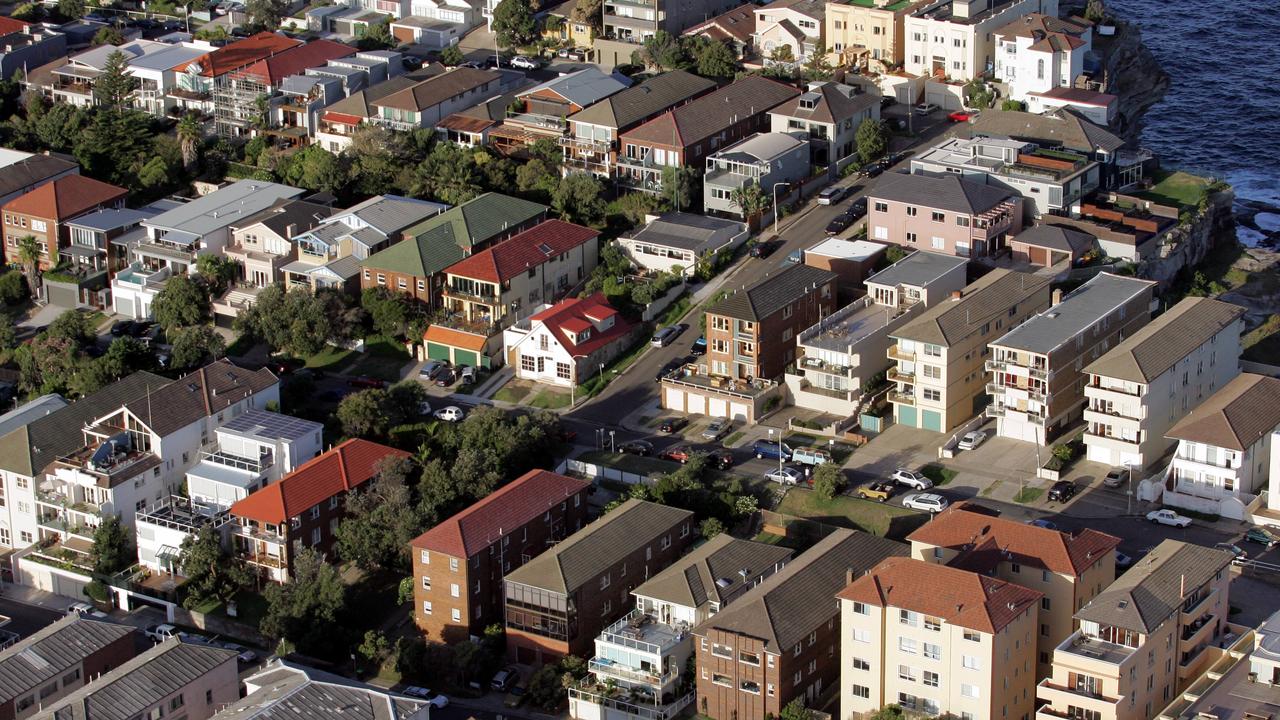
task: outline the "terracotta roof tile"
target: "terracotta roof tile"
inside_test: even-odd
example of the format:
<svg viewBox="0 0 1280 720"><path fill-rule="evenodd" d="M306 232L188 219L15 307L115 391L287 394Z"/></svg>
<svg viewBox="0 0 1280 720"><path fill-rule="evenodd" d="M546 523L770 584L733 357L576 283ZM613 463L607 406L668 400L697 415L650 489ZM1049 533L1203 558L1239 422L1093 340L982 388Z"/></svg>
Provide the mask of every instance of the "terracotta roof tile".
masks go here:
<svg viewBox="0 0 1280 720"><path fill-rule="evenodd" d="M600 233L593 229L559 220L549 220L514 236L488 249L470 256L446 268L445 273L495 283L504 282L559 255L595 239Z"/></svg>
<svg viewBox="0 0 1280 720"><path fill-rule="evenodd" d="M68 175L44 184L16 198L4 206L6 210L58 221L68 220L103 205L123 199L128 194L126 189L80 175Z"/></svg>
<svg viewBox="0 0 1280 720"><path fill-rule="evenodd" d="M620 317L616 318L612 327L602 332L594 332L589 339L580 344L575 344L570 338L568 332L576 333L586 328L583 318L599 321L612 315L618 315L616 309L612 308L600 292L584 298L571 298L563 300L555 305L532 316L531 322L541 322L556 338L558 343L573 355L588 355L606 344L631 331L632 325Z"/></svg>
<svg viewBox="0 0 1280 720"><path fill-rule="evenodd" d="M1003 559L1061 574L1077 577L1113 550L1120 542L1119 538L1088 528L1074 535L993 516L969 509L962 503L939 514L931 521L909 535L907 541L962 551L950 565L976 570L984 570Z"/></svg>
<svg viewBox="0 0 1280 720"><path fill-rule="evenodd" d="M354 54L357 50L349 45L321 39L296 46L254 63L243 70L242 74L257 77L266 84L274 86L288 76L301 73L308 68L319 67L331 59L343 58Z"/></svg>
<svg viewBox="0 0 1280 720"><path fill-rule="evenodd" d="M475 351L483 351L487 343L487 337L434 324L429 326L424 333L424 341Z"/></svg>
<svg viewBox="0 0 1280 720"><path fill-rule="evenodd" d="M184 72L192 65L198 65L202 76L207 77L216 77L247 66L258 61L303 44L301 41L269 32L263 32L224 46L176 67L175 72Z"/></svg>

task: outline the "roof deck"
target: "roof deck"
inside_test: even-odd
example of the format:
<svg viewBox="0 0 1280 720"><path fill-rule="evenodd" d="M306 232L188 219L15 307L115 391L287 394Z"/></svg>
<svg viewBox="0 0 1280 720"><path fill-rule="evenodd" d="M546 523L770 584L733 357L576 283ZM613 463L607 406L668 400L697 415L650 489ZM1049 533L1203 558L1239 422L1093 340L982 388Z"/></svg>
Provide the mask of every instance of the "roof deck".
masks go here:
<svg viewBox="0 0 1280 720"><path fill-rule="evenodd" d="M1106 641L1096 637L1085 635L1082 631L1077 631L1067 638L1056 648L1056 652L1064 652L1109 664L1118 665L1122 663L1136 652L1135 648Z"/></svg>
<svg viewBox="0 0 1280 720"><path fill-rule="evenodd" d="M865 297L823 319L800 334L797 344L838 352L847 352L853 346L888 326L892 320L902 314L903 310L874 304L869 297Z"/></svg>
<svg viewBox="0 0 1280 720"><path fill-rule="evenodd" d="M613 644L661 656L676 646L689 636L689 628L662 623L654 616L637 609L612 624L601 633L600 639Z"/></svg>

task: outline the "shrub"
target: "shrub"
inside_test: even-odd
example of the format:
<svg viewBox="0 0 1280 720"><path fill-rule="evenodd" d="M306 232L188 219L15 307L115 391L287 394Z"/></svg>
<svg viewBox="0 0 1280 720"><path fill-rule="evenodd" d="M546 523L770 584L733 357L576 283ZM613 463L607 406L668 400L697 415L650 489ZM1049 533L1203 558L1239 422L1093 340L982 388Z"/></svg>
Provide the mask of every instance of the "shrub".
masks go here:
<svg viewBox="0 0 1280 720"><path fill-rule="evenodd" d="M109 591L105 583L98 579L94 579L84 587L84 594L97 602L106 602L109 598Z"/></svg>
<svg viewBox="0 0 1280 720"><path fill-rule="evenodd" d="M1008 111L1025 111L1026 107L1025 103L1015 100L1005 99L1001 105L1001 110Z"/></svg>

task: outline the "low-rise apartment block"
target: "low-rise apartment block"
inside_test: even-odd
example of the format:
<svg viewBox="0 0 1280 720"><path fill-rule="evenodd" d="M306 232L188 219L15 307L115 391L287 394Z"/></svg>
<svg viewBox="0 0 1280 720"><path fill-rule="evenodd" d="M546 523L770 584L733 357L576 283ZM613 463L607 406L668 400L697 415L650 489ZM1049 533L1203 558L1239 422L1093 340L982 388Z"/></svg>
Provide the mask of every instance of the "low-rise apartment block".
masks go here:
<svg viewBox="0 0 1280 720"><path fill-rule="evenodd" d="M887 398L894 406L894 421L905 425L946 433L982 411L987 402L985 361L989 353L988 343L1035 313L1048 307L1050 302L1049 278L1001 269L996 269L934 306L891 334L894 341L887 352L893 363L887 378L896 385Z"/></svg>
<svg viewBox="0 0 1280 720"><path fill-rule="evenodd" d="M1041 594L1035 628L1036 657L1034 661L1036 678L1050 675L1053 650L1076 628L1073 614L1115 580L1115 551L1120 539L1088 528L1072 534L991 515L979 507L956 505L943 512L908 536L912 557L929 562L943 564L1024 586Z"/></svg>
<svg viewBox="0 0 1280 720"><path fill-rule="evenodd" d="M605 73L595 66L588 66L583 69L563 74L543 83L516 93L502 125L489 133L491 146L500 153L513 155L540 138L556 142L563 137L568 128L567 118L629 87L632 82L627 78Z"/></svg>
<svg viewBox="0 0 1280 720"><path fill-rule="evenodd" d="M929 716L942 715L988 720L1003 718L1026 720L1034 713L1036 676L1035 649L1036 619L1041 593L1015 583L976 572L931 563L915 558L888 558L838 592L840 625L840 717L860 717L891 704Z"/></svg>
<svg viewBox="0 0 1280 720"><path fill-rule="evenodd" d="M1041 705L1035 714L1036 720L1087 718L1094 720L1149 720L1208 668L1215 647L1227 632L1228 594L1233 553L1166 539L1075 614L1080 627L1054 650L1052 675L1038 683L1036 699Z"/></svg>
<svg viewBox="0 0 1280 720"><path fill-rule="evenodd" d="M371 113L367 121L396 130L411 130L421 128L432 128L446 116L482 101L499 92L501 75L493 71L461 67L419 81L408 87L368 101Z"/></svg>
<svg viewBox="0 0 1280 720"><path fill-rule="evenodd" d="M838 657L843 635L839 605L831 600L850 579L864 574L888 558L907 554L905 545L860 532L837 529L722 610L696 627L697 713L716 719L761 720L777 716L794 699L810 704L833 684L841 682L841 666Z"/></svg>
<svg viewBox="0 0 1280 720"><path fill-rule="evenodd" d="M1245 308L1209 298L1187 297L1084 368L1086 375L1084 420L1089 424L1084 439L1089 460L1141 471L1163 457L1176 441L1165 436L1175 423L1239 374L1240 339Z"/></svg>
<svg viewBox="0 0 1280 720"><path fill-rule="evenodd" d="M843 66L872 73L881 73L903 62L904 44L903 40L904 18L909 11L921 4L924 0L845 0L827 3L824 34L830 61L834 66Z"/></svg>
<svg viewBox="0 0 1280 720"><path fill-rule="evenodd" d="M615 509L505 576L505 620L508 658L520 663L535 664L551 662L568 655L588 656L599 633L630 610L632 589L675 561L694 538L694 513L685 510L632 499Z"/></svg>
<svg viewBox="0 0 1280 720"><path fill-rule="evenodd" d="M483 635L484 628L503 621L503 577L583 527L587 517L590 483L543 470L532 470L414 539L411 544L414 585L414 621L430 641L452 643Z"/></svg>
<svg viewBox="0 0 1280 720"><path fill-rule="evenodd" d="M985 257L1004 247L1008 237L1022 230L1023 200L1009 190L985 184L978 179L952 175L933 176L922 174L888 173L868 195L868 239L891 242L912 249L922 249L964 257Z"/></svg>
<svg viewBox="0 0 1280 720"><path fill-rule="evenodd" d="M5 241L4 260L13 266L21 263L18 247L19 239L28 236L34 237L40 247L39 270L46 271L52 269L58 262L60 251L70 244L70 231L66 223L80 216L98 209L123 207L127 193L126 189L76 174L59 178L43 184L3 204L3 230Z"/></svg>
<svg viewBox="0 0 1280 720"><path fill-rule="evenodd" d="M1016 19L1034 12L1056 17L1058 13L1058 0L1016 0L1000 3L990 0L933 0L915 6L904 18L904 37L903 68L908 74L956 82L965 82L992 72L995 65L994 32Z"/></svg>
<svg viewBox="0 0 1280 720"><path fill-rule="evenodd" d="M797 134L772 132L756 134L740 142L713 153L707 158L703 182L703 206L706 213L747 221L754 218L746 218L735 200L735 192L754 184L770 195L778 184L789 190L791 184L806 179L810 173L809 144Z"/></svg>
<svg viewBox="0 0 1280 720"><path fill-rule="evenodd" d="M576 720L671 720L692 704L696 695L687 665L695 649L690 631L784 567L793 555L789 549L734 538L722 532L633 590L636 608L602 632L595 642L595 655L589 662L590 675L570 690L570 716Z"/></svg>
<svg viewBox="0 0 1280 720"><path fill-rule="evenodd" d="M1082 366L1099 358L1111 348L1143 327L1149 321L1156 282L1105 273L1101 273L1065 296L1055 290L1052 305L989 343L991 355L986 367L992 374L988 392L993 396L987 414L997 419L997 435L1044 445L1083 414L1088 376Z"/></svg>
<svg viewBox="0 0 1280 720"><path fill-rule="evenodd" d="M825 4L820 0L774 0L756 10L755 32L751 41L765 63L771 63L776 55L792 58L781 64L794 66L808 62L813 54L823 48L823 30L825 14Z"/></svg>
<svg viewBox="0 0 1280 720"><path fill-rule="evenodd" d="M1059 148L1082 155L1099 163L1102 169L1101 182L1104 189L1124 188L1137 182L1142 178L1142 161L1151 154L1123 149L1125 141L1107 129L1104 124L1099 125L1071 110L1056 110L1040 114L1017 111L989 110L982 113L971 121L970 131L973 136L1005 137L1032 142L1046 148Z"/></svg>
<svg viewBox="0 0 1280 720"><path fill-rule="evenodd" d="M131 626L69 615L0 651L0 713L4 717L14 720L22 720L33 717L49 706L58 702L94 679L126 663L139 652L140 634Z"/></svg>
<svg viewBox="0 0 1280 720"><path fill-rule="evenodd" d="M213 312L226 318L234 318L242 310L252 305L258 293L263 289L283 279L283 267L297 257L297 249L292 238L314 228L334 212L331 207L301 200L291 199L281 201L264 211L232 226L230 242L224 249L224 256L239 263L240 267L237 281L222 298L214 299Z"/></svg>
<svg viewBox="0 0 1280 720"><path fill-rule="evenodd" d="M595 54L594 61L604 69L631 63L632 53L642 45L645 39L653 36L660 30L676 36L689 27L730 10L740 4L735 0L695 0L691 2L673 2L669 0L649 0L639 3L623 1L615 3L605 3L603 10L603 32L597 35L593 47Z"/></svg>

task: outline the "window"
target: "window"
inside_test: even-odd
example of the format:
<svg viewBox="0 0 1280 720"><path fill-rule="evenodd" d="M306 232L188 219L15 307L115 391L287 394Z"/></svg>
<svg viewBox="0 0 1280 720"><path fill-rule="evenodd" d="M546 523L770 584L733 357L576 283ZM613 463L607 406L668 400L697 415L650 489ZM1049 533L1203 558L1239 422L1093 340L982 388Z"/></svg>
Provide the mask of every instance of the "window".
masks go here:
<svg viewBox="0 0 1280 720"><path fill-rule="evenodd" d="M525 372L535 372L535 357L521 354L521 369Z"/></svg>
<svg viewBox="0 0 1280 720"><path fill-rule="evenodd" d="M866 604L861 602L853 602L852 607L852 612L856 614L863 615L868 615L869 613L868 609Z"/></svg>
<svg viewBox="0 0 1280 720"><path fill-rule="evenodd" d="M567 363L563 363L557 362L557 375L558 379L571 380L571 366Z"/></svg>
<svg viewBox="0 0 1280 720"><path fill-rule="evenodd" d="M962 227L970 227L970 218L962 216L956 216L956 225Z"/></svg>
<svg viewBox="0 0 1280 720"><path fill-rule="evenodd" d="M329 509L333 510L338 507L339 499L339 495L335 495L329 498ZM426 551L423 551L425 555Z"/></svg>
<svg viewBox="0 0 1280 720"><path fill-rule="evenodd" d="M733 655L733 648L729 646L713 643L711 649L712 654L719 657L732 659Z"/></svg>
<svg viewBox="0 0 1280 720"><path fill-rule="evenodd" d="M923 655L927 658L935 660L940 659L941 649L939 645L931 643L923 643L922 650L923 648Z"/></svg>
<svg viewBox="0 0 1280 720"><path fill-rule="evenodd" d="M867 643L871 643L871 634L869 630L855 628L852 633L852 637L855 642Z"/></svg>
<svg viewBox="0 0 1280 720"><path fill-rule="evenodd" d="M451 572L458 572L459 563L457 558L450 558L449 564Z"/></svg>
<svg viewBox="0 0 1280 720"><path fill-rule="evenodd" d="M907 216L912 217L917 216L918 212L918 208L911 206L907 206L906 211Z"/></svg>
<svg viewBox="0 0 1280 720"><path fill-rule="evenodd" d="M865 699L869 699L870 691L869 687L855 684L851 688L852 695Z"/></svg>
<svg viewBox="0 0 1280 720"><path fill-rule="evenodd" d="M608 574L601 576L599 583L600 589L601 590L607 589L611 583L611 576Z"/></svg>
<svg viewBox="0 0 1280 720"><path fill-rule="evenodd" d="M455 598L460 597L460 589L459 584L455 583L450 583L450 595Z"/></svg>
<svg viewBox="0 0 1280 720"><path fill-rule="evenodd" d="M321 541L321 528L317 527L313 528L311 536L311 543L313 546L318 545Z"/></svg>
<svg viewBox="0 0 1280 720"><path fill-rule="evenodd" d="M79 680L81 676L80 668L77 668L62 677L61 683L64 688Z"/></svg>
<svg viewBox="0 0 1280 720"><path fill-rule="evenodd" d="M1050 598L1046 597L1041 597L1041 608L1046 611L1050 610Z"/></svg>
<svg viewBox="0 0 1280 720"><path fill-rule="evenodd" d="M888 212L888 205L884 202L876 201L873 206L873 210L876 212Z"/></svg>
<svg viewBox="0 0 1280 720"><path fill-rule="evenodd" d="M940 390L932 388L922 388L922 395L925 400L932 401L940 401L941 397Z"/></svg>
<svg viewBox="0 0 1280 720"><path fill-rule="evenodd" d="M924 685L930 687L939 687L939 674L931 671L924 671L923 673L922 680Z"/></svg>
<svg viewBox="0 0 1280 720"><path fill-rule="evenodd" d="M919 618L917 613L904 609L900 609L899 613L900 617L900 623L913 627L917 627Z"/></svg>
<svg viewBox="0 0 1280 720"><path fill-rule="evenodd" d="M427 550L420 550L420 562L425 565L430 565L430 552Z"/></svg>
<svg viewBox="0 0 1280 720"><path fill-rule="evenodd" d="M908 654L917 654L917 642L913 639L903 637L899 637L899 651Z"/></svg>
<svg viewBox="0 0 1280 720"><path fill-rule="evenodd" d="M732 687L732 680L726 675L716 673L712 675L712 682L715 684L727 687Z"/></svg>
<svg viewBox="0 0 1280 720"><path fill-rule="evenodd" d="M184 706L184 698L182 694L180 694L170 700L170 710L176 710Z"/></svg>
<svg viewBox="0 0 1280 720"><path fill-rule="evenodd" d="M980 642L980 636L978 632L970 630L965 630L963 633L963 639L967 641Z"/></svg>
<svg viewBox="0 0 1280 720"><path fill-rule="evenodd" d="M870 671L870 663L864 659L856 657L852 659L852 666L854 670Z"/></svg>
<svg viewBox="0 0 1280 720"><path fill-rule="evenodd" d="M906 237L907 241L911 243L916 243L918 239L917 233L911 232L907 232Z"/></svg>
<svg viewBox="0 0 1280 720"><path fill-rule="evenodd" d="M317 503L317 505L310 508L310 519L315 520L319 518L320 514L320 507Z"/></svg>
<svg viewBox="0 0 1280 720"><path fill-rule="evenodd" d="M962 666L967 669L972 669L976 670L981 669L979 659L975 656L964 655L962 658Z"/></svg>
<svg viewBox="0 0 1280 720"><path fill-rule="evenodd" d="M739 661L745 664L757 666L761 664L759 655L755 653L751 653L744 651L740 651L739 656Z"/></svg>
<svg viewBox="0 0 1280 720"><path fill-rule="evenodd" d="M965 697L974 698L979 698L979 688L975 685L963 683L961 685L961 695Z"/></svg>
<svg viewBox="0 0 1280 720"><path fill-rule="evenodd" d="M931 212L931 218L933 222L945 222L945 213L936 211Z"/></svg>
<svg viewBox="0 0 1280 720"><path fill-rule="evenodd" d="M743 680L740 684L741 690L752 694L760 694L760 687L758 683L750 680Z"/></svg>
<svg viewBox="0 0 1280 720"><path fill-rule="evenodd" d="M430 591L431 587L431 581L429 576L424 575L421 579L422 589Z"/></svg>
<svg viewBox="0 0 1280 720"><path fill-rule="evenodd" d="M461 613L459 608L453 608L451 611L451 620L454 622L461 622Z"/></svg>

